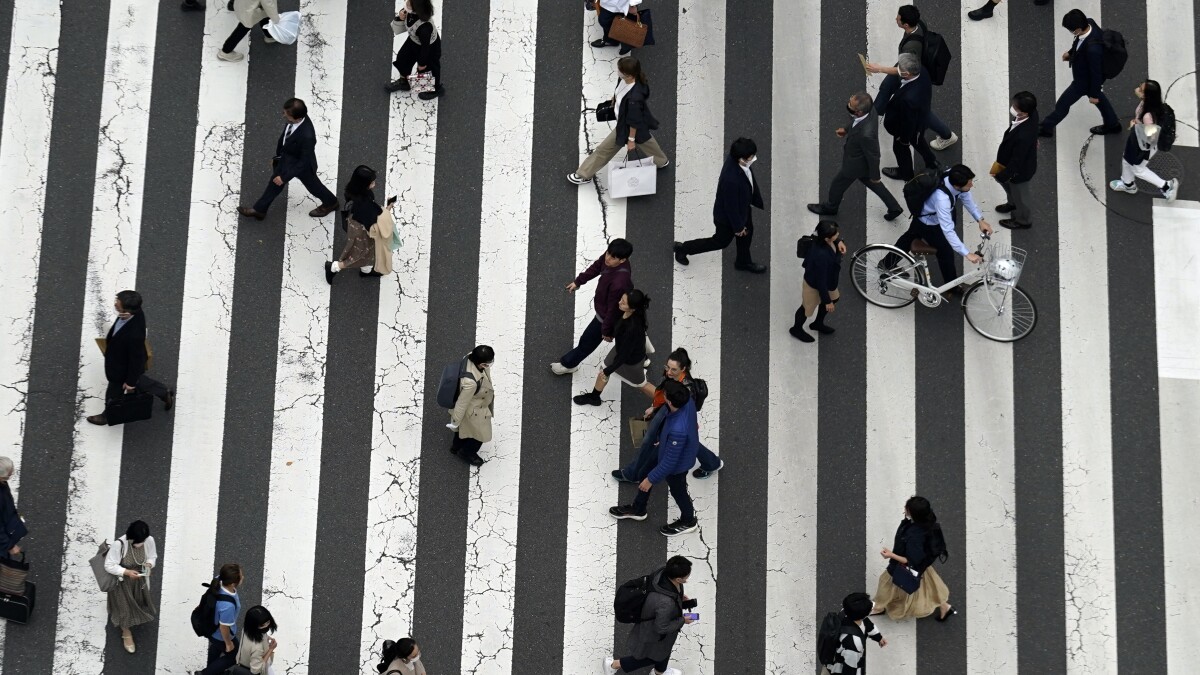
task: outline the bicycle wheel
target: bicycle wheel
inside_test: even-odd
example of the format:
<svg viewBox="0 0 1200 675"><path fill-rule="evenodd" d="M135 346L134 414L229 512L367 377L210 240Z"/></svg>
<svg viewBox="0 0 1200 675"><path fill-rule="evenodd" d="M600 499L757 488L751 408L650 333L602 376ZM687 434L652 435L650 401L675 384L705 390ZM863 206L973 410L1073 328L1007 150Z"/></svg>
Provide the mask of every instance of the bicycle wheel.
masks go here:
<svg viewBox="0 0 1200 675"><path fill-rule="evenodd" d="M991 286L981 281L969 288L963 301L963 310L968 322L975 331L989 339L1002 342L1013 342L1029 335L1035 327L1037 316L1036 307L1031 297L1020 286Z"/></svg>
<svg viewBox="0 0 1200 675"><path fill-rule="evenodd" d="M851 266L851 274L855 288L871 304L887 308L899 308L913 303L916 298L910 288L897 286L889 280L902 277L920 284L924 283L923 271L910 255L893 246L881 244L872 244L859 249L853 256Z"/></svg>

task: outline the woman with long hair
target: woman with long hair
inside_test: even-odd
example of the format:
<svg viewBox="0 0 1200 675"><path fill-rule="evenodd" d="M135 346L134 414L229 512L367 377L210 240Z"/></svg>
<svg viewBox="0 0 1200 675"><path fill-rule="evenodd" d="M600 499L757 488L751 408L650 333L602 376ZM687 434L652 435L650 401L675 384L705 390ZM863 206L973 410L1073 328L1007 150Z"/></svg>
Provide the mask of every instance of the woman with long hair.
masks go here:
<svg viewBox="0 0 1200 675"><path fill-rule="evenodd" d="M395 225L390 212L377 204L373 190L376 186L376 171L364 165L359 165L354 171L345 188L345 205L342 212L343 223L347 238L339 260L324 263L325 276L328 283L332 285L334 276L343 269L358 267L361 277L381 276L392 272L391 245Z"/></svg>
<svg viewBox="0 0 1200 675"><path fill-rule="evenodd" d="M421 651L417 642L410 637L405 637L398 641L384 640L381 661L376 668L381 675L426 675L426 671L421 661Z"/></svg>
<svg viewBox="0 0 1200 675"><path fill-rule="evenodd" d="M942 530L928 500L920 496L913 496L905 503L904 518L896 531L893 548L882 548L880 555L889 563L880 577L874 600L872 615L886 613L893 621L909 617L922 618L937 612L937 621L944 621L957 613L948 601L949 590L932 565L936 561L944 562L948 556ZM916 589L910 592L897 583L907 586L916 583Z"/></svg>
<svg viewBox="0 0 1200 675"><path fill-rule="evenodd" d="M398 51L393 64L400 76L384 87L389 92L412 90L409 80L415 65L419 74L428 73L433 79L434 91L422 91L417 96L422 100L431 100L445 94L440 77L440 61L442 50L442 42L436 26L432 22L434 8L431 0L407 0L405 7L395 17L391 23L394 35L406 34L406 39Z"/></svg>
<svg viewBox="0 0 1200 675"><path fill-rule="evenodd" d="M1148 167L1149 161L1158 151L1158 140L1161 129L1151 136L1146 133L1147 125L1161 125L1165 107L1159 82L1152 80L1145 80L1133 91L1140 100L1129 126L1130 130L1122 157L1122 173L1120 178L1110 181L1109 186L1113 191L1135 194L1139 191L1135 182L1139 178L1159 189L1161 196L1171 203L1177 197L1180 180L1175 178L1166 181Z"/></svg>
<svg viewBox="0 0 1200 675"><path fill-rule="evenodd" d="M104 565L105 571L117 577L120 581L107 594L108 610L112 624L120 629L125 651L135 653L135 645L130 628L153 621L156 617L156 610L150 592L150 574L157 561L156 546L147 524L140 519L129 524L125 534L118 538L109 549Z"/></svg>
<svg viewBox="0 0 1200 675"><path fill-rule="evenodd" d="M648 325L646 313L650 304L650 297L638 289L632 289L621 297L618 306L622 314L614 329L614 345L605 358L603 369L597 374L593 391L572 397L575 403L581 405L600 405L602 392L611 376L615 374L619 379L636 388L641 388L646 382L646 365L648 353L647 329Z"/></svg>
<svg viewBox="0 0 1200 675"><path fill-rule="evenodd" d="M647 77L637 59L631 56L619 58L618 65L619 77L612 101L616 116L616 127L596 147L575 172L568 174L568 181L580 185L590 182L595 175L608 164L623 146L629 154L637 150L645 156L652 157L657 168L666 168L670 162L650 132L658 128L658 122L651 112L647 103L650 93Z"/></svg>
<svg viewBox="0 0 1200 675"><path fill-rule="evenodd" d="M277 625L272 615L265 607L260 605L249 608L245 616L243 626L243 635L237 651L236 663L254 675L273 675L273 657L278 642L267 633L274 633L277 629Z"/></svg>

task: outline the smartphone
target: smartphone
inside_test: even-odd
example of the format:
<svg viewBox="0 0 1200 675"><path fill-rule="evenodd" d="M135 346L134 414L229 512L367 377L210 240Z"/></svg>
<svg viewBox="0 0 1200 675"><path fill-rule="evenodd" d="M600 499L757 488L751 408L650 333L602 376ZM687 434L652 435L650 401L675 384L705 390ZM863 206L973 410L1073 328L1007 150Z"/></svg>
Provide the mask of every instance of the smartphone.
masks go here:
<svg viewBox="0 0 1200 675"><path fill-rule="evenodd" d="M139 567L139 576L144 577L148 576L149 574L149 569L145 566L144 565Z"/></svg>
<svg viewBox="0 0 1200 675"><path fill-rule="evenodd" d="M390 207L397 201L398 197L399 196L392 196L387 200L386 204L389 208Z"/></svg>
<svg viewBox="0 0 1200 675"><path fill-rule="evenodd" d="M700 617L699 613L685 613L684 616L689 619L694 623L700 621Z"/></svg>

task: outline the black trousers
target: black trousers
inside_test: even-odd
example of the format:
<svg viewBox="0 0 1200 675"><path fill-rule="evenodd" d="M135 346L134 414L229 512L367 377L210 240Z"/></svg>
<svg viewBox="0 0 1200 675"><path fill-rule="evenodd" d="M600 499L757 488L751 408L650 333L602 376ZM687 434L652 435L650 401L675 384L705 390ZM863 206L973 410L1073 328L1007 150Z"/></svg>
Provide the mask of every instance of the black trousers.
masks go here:
<svg viewBox="0 0 1200 675"><path fill-rule="evenodd" d="M901 178L907 181L915 176L912 152L914 148L921 156L926 168L937 166L938 162L922 133L918 134L915 144L914 142L911 146L893 138L893 150Z"/></svg>
<svg viewBox="0 0 1200 675"><path fill-rule="evenodd" d="M215 640L210 637L207 654L207 665L205 669L201 671L203 675L222 675L232 666L236 663L236 658L238 646L238 638L233 638L234 650L230 652L225 651L224 641L219 640Z"/></svg>
<svg viewBox="0 0 1200 675"><path fill-rule="evenodd" d="M937 250L936 257L943 284L957 278L956 263L955 257L956 253L947 240L940 226L936 225L928 225L914 218L908 230L896 241L895 246L908 253L914 240L922 239Z"/></svg>
<svg viewBox="0 0 1200 675"><path fill-rule="evenodd" d="M753 229L752 218L748 216L746 223L746 235L737 237L731 227L719 222L715 222L715 233L712 237L687 241L682 243L682 252L691 255L725 249L732 241L736 240L736 251L735 264L740 265L753 263L750 253L750 248L753 237Z"/></svg>
<svg viewBox="0 0 1200 675"><path fill-rule="evenodd" d="M137 390L150 393L165 402L169 392L168 388L164 384L153 379L147 375L143 374L138 379L135 386ZM124 395L123 382L110 382L106 385L105 400L107 403Z"/></svg>
<svg viewBox="0 0 1200 675"><path fill-rule="evenodd" d="M472 438L461 438L456 431L452 442L452 446L460 457L466 460L470 460L477 457L483 442Z"/></svg>
<svg viewBox="0 0 1200 675"><path fill-rule="evenodd" d="M845 192L856 180L860 182L882 200L889 211L896 211L902 208L898 202L882 182L873 182L866 178L848 176L840 171L834 177L829 189L828 197L824 206L837 211L843 198Z"/></svg>
<svg viewBox="0 0 1200 675"><path fill-rule="evenodd" d="M399 49L393 64L403 79L413 74L413 69L417 63L422 47L410 39L406 39ZM441 37L430 46L432 57L426 65L427 69L434 79L435 86L441 84L440 75Z"/></svg>
<svg viewBox="0 0 1200 675"><path fill-rule="evenodd" d="M618 14L609 11L600 6L598 18L598 21L603 31L603 38L605 42L611 45L620 45L618 41L608 38L608 34L614 21Z"/></svg>
<svg viewBox="0 0 1200 675"><path fill-rule="evenodd" d="M1041 129L1052 129L1067 116L1072 106L1082 98L1087 97L1087 84L1079 81L1073 81L1057 99L1054 110L1041 120ZM1111 126L1121 123L1112 105L1105 94L1101 92L1096 105L1102 117L1103 124Z"/></svg>
<svg viewBox="0 0 1200 675"><path fill-rule="evenodd" d="M225 42L222 47L222 51L226 53L232 52L238 45L241 41L251 30L239 22ZM265 29L268 19L264 19L256 26L262 29L263 36L270 37Z"/></svg>
<svg viewBox="0 0 1200 675"><path fill-rule="evenodd" d="M331 205L337 202L336 196L324 186L314 171L295 176L304 186L312 196L318 199L322 205ZM273 178L268 184L263 194L254 205L254 210L265 214L273 201L282 191L289 181L283 181L283 185L275 185Z"/></svg>

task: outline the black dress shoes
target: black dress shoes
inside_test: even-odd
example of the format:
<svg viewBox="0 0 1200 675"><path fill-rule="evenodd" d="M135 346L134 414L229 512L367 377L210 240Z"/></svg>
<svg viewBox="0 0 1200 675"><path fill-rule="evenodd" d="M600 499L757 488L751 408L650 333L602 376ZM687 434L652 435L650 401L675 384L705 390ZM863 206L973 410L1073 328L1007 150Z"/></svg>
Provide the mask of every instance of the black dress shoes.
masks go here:
<svg viewBox="0 0 1200 675"><path fill-rule="evenodd" d="M736 264L734 266L736 270L749 272L759 274L765 273L768 269L767 266L757 263L752 262L748 263Z"/></svg>
<svg viewBox="0 0 1200 675"><path fill-rule="evenodd" d="M902 209L896 209L894 210L890 210L884 215L886 221L892 221L904 213Z"/></svg>
<svg viewBox="0 0 1200 675"><path fill-rule="evenodd" d="M173 389L168 391L166 398L164 399L164 403L163 407L164 411L168 411L172 410L175 404L175 392Z"/></svg>
<svg viewBox="0 0 1200 675"><path fill-rule="evenodd" d="M245 217L251 217L260 221L264 219L266 214L257 211L250 207L238 206L237 210L239 214Z"/></svg>
<svg viewBox="0 0 1200 675"><path fill-rule="evenodd" d="M1106 135L1118 133L1122 132L1122 126L1119 124L1105 125L1098 125L1090 128L1090 133L1097 135Z"/></svg>
<svg viewBox="0 0 1200 675"><path fill-rule="evenodd" d="M886 167L881 170L882 175L895 180L907 180L901 173L898 167Z"/></svg>
<svg viewBox="0 0 1200 675"><path fill-rule="evenodd" d="M1015 210L1015 205L1009 203L1005 203L999 205L995 207L995 211L1002 214L1011 212Z"/></svg>
<svg viewBox="0 0 1200 675"><path fill-rule="evenodd" d="M986 0L985 4L981 7L968 13L969 20L978 21L992 17L995 5L991 0Z"/></svg>
<svg viewBox="0 0 1200 675"><path fill-rule="evenodd" d="M86 418L87 422L96 425L107 425L107 420L104 414L90 416Z"/></svg>
<svg viewBox="0 0 1200 675"><path fill-rule="evenodd" d="M685 266L689 264L689 260L687 254L682 251L683 245L682 243L677 241L673 243L674 259L680 264Z"/></svg>
<svg viewBox="0 0 1200 675"><path fill-rule="evenodd" d="M328 261L324 263L324 268L325 278L328 284L332 285L336 273L332 271L332 262Z"/></svg>
<svg viewBox="0 0 1200 675"><path fill-rule="evenodd" d="M807 209L814 214L824 216L833 216L839 212L835 209L830 208L821 203L816 203L812 204L808 204Z"/></svg>
<svg viewBox="0 0 1200 675"><path fill-rule="evenodd" d="M1008 218L999 220L999 225L1007 229L1013 230L1018 229L1029 229L1032 224L1030 223L1019 223L1012 219L1006 219Z"/></svg>
<svg viewBox="0 0 1200 675"><path fill-rule="evenodd" d="M185 0L181 5L181 9L184 11L202 11L206 9L206 6L204 0Z"/></svg>

